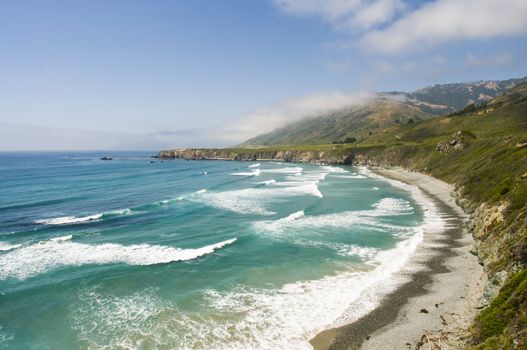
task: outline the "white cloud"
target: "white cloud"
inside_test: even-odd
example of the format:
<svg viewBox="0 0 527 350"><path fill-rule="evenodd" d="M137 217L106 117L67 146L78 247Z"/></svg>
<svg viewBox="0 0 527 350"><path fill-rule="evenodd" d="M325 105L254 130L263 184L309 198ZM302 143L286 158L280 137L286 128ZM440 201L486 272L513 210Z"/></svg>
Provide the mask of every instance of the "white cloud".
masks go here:
<svg viewBox="0 0 527 350"><path fill-rule="evenodd" d="M364 35L361 40L364 46L373 51L386 54L393 54L424 47L432 47L446 42L457 41L465 39L489 39L504 36L527 33L527 0L437 0L407 14L383 29L374 30Z"/></svg>
<svg viewBox="0 0 527 350"><path fill-rule="evenodd" d="M364 92L352 93L330 92L312 94L287 100L267 108L259 109L231 120L221 125L198 129L192 129L140 134L132 134L75 129L52 128L43 126L17 125L0 121L0 150L133 150L145 149L150 150L189 147L225 147L235 145L259 134L269 132L279 127L306 117L318 115L322 113L365 102L375 95Z"/></svg>
<svg viewBox="0 0 527 350"><path fill-rule="evenodd" d="M257 135L268 132L292 122L305 118L345 107L363 103L375 95L365 92L350 93L332 92L325 93L316 93L297 98L287 100L283 102L267 108L263 108L234 119L219 129L215 132L216 137L219 137L219 143L228 143L232 144L239 143Z"/></svg>
<svg viewBox="0 0 527 350"><path fill-rule="evenodd" d="M396 13L401 12L405 7L402 1L386 0L377 0L361 8L350 18L346 24L352 30L355 28L364 28L368 29L380 24L386 23L394 17Z"/></svg>
<svg viewBox="0 0 527 350"><path fill-rule="evenodd" d="M294 15L307 16L320 16L326 21L333 24L337 29L344 30L356 30L367 29L386 22L390 20L400 11L404 8L403 0L300 0L273 0L274 4L281 10Z"/></svg>
<svg viewBox="0 0 527 350"><path fill-rule="evenodd" d="M353 44L345 46L366 48L372 52L390 55L437 46L449 42L464 40L483 40L527 33L527 0L438 0L427 2L413 10L401 0L271 0L279 9L290 14L306 16L319 16L333 25L335 29L345 31L351 35Z"/></svg>

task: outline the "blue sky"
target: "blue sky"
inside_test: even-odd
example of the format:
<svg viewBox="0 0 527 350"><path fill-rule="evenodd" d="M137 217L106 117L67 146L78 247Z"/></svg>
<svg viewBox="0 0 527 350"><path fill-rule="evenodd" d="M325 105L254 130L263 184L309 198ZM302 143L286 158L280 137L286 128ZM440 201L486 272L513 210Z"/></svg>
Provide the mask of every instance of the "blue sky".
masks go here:
<svg viewBox="0 0 527 350"><path fill-rule="evenodd" d="M18 133L25 128L36 133L54 130L55 135L69 133L67 129L104 131L114 139L123 138L120 147L156 148L169 144L180 146L200 144L207 146L231 144L302 115L340 105L364 95L366 91L411 90L435 83L514 78L527 76L527 0L445 0L423 1L386 0L207 0L137 1L43 1L7 0L0 3L0 127ZM113 143L79 137L62 144L49 136L50 148L81 149L113 147ZM28 148L45 148L46 139L34 144L28 141ZM4 141L0 148L12 149L23 146L12 147Z"/></svg>

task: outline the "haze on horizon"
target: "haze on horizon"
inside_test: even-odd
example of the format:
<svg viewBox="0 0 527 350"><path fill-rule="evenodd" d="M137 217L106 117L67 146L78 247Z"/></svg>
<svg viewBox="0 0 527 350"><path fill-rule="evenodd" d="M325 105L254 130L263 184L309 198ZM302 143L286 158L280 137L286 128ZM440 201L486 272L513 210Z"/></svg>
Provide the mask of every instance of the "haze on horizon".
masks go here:
<svg viewBox="0 0 527 350"><path fill-rule="evenodd" d="M233 0L220 2L204 1L110 1L20 0L0 2L0 150L54 150L139 149L154 150L167 147L228 146L303 117L366 100L372 91L410 91L432 84L522 77L527 75L527 0Z"/></svg>

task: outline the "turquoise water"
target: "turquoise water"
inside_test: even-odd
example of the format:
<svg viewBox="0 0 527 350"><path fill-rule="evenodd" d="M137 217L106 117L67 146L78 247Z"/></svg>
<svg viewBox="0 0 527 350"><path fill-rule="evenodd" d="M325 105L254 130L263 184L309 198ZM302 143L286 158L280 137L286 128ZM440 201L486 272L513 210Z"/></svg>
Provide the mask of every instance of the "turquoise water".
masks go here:
<svg viewBox="0 0 527 350"><path fill-rule="evenodd" d="M259 162L152 160L147 153L115 153L113 162L99 160L107 154L85 153L3 153L0 160L0 348L27 349L223 349L310 348L308 340L321 329L356 318L375 304L378 292L412 252L422 235L423 211L408 191L358 168Z"/></svg>

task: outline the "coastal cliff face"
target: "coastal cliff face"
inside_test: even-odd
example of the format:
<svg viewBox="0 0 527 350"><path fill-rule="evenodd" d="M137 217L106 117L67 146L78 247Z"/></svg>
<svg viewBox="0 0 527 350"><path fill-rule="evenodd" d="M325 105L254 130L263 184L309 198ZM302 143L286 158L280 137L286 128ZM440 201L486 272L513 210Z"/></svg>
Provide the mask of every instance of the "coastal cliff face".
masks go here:
<svg viewBox="0 0 527 350"><path fill-rule="evenodd" d="M270 160L299 163L315 163L332 164L351 165L353 161L353 153L337 154L326 151L279 150L267 151L240 151L225 149L226 150L204 149L173 149L175 150L160 151L157 157L164 159L177 159L200 160L226 160L247 161Z"/></svg>

